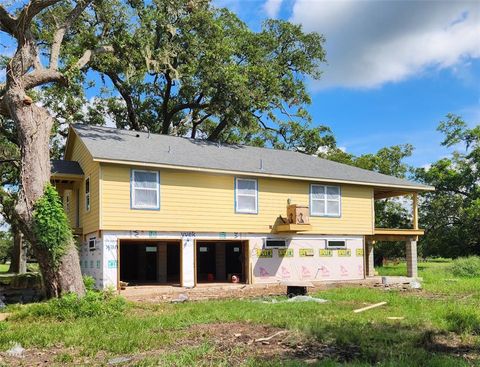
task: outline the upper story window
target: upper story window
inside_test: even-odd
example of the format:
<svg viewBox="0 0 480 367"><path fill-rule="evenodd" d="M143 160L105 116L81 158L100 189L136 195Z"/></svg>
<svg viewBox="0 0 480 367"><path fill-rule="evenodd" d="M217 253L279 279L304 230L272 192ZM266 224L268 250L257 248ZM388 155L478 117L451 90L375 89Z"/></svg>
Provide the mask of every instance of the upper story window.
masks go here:
<svg viewBox="0 0 480 367"><path fill-rule="evenodd" d="M336 186L332 186L312 184L310 192L310 211L312 216L324 216L339 217L341 214L341 194L340 187Z"/></svg>
<svg viewBox="0 0 480 367"><path fill-rule="evenodd" d="M235 178L235 213L247 213L256 214L258 211L258 184L256 179Z"/></svg>
<svg viewBox="0 0 480 367"><path fill-rule="evenodd" d="M157 171L136 170L132 170L131 179L131 207L135 209L160 209L160 195L159 172Z"/></svg>
<svg viewBox="0 0 480 367"><path fill-rule="evenodd" d="M90 177L87 177L85 181L85 209L87 212L90 211L91 206L91 202L90 183Z"/></svg>

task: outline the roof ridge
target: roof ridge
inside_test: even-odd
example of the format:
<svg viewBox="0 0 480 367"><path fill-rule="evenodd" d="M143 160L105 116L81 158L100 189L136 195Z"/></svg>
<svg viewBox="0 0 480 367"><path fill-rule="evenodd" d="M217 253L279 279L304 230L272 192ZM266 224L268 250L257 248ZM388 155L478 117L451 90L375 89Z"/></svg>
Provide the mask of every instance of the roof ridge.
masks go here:
<svg viewBox="0 0 480 367"><path fill-rule="evenodd" d="M157 136L162 137L176 139L182 139L194 142L202 142L212 146L219 145L222 147L246 147L256 149L272 151L285 152L299 154L303 156L307 156L330 161L330 162L334 162L327 159L323 158L313 155L301 152L287 149L279 149L272 147L261 147L252 145L244 144L222 143L211 141L205 139L197 138L192 138L185 136L177 136L173 135L150 132L146 131L130 130L107 126L97 125L91 125L80 123L76 123L71 125L75 128L78 126L87 127L87 128L94 127L130 133L137 133L148 134Z"/></svg>
<svg viewBox="0 0 480 367"><path fill-rule="evenodd" d="M175 136L141 131L121 129L115 127L83 124L78 123L70 125L84 143L94 158L136 162L158 164L167 164L172 166L236 171L252 174L273 174L285 177L303 177L318 180L325 180L352 181L365 184L380 185L394 185L429 189L431 187L410 179L397 177L312 155L296 151L279 149L271 147L259 147L242 144L221 144L202 139L197 139L181 136ZM135 141L135 137L148 137L154 138L143 142L141 146ZM223 149L215 150L216 146ZM188 146L187 141L193 144ZM111 143L105 144L109 139Z"/></svg>

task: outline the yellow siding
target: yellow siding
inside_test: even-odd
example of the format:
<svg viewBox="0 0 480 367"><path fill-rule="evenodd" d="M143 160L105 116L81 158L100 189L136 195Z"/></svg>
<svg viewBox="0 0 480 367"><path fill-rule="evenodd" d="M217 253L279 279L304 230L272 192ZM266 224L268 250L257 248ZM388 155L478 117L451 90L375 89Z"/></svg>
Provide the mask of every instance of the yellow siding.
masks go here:
<svg viewBox="0 0 480 367"><path fill-rule="evenodd" d="M66 159L76 161L78 161L84 173L84 180L78 185L80 201L79 203L80 225L83 229L83 233L86 234L97 231L99 228L99 211L99 171L100 167L99 163L94 161L81 140L72 134L73 139L71 153ZM90 190L91 200L90 211L86 211L85 198L85 180L90 176ZM75 216L75 212L73 212L71 218L73 221L73 226L75 226L74 220ZM76 207L71 208L76 210Z"/></svg>
<svg viewBox="0 0 480 367"><path fill-rule="evenodd" d="M63 193L63 199L64 209L66 213L71 227L75 227L75 219L74 212L75 214L74 207L75 203L73 203L73 201L75 194L73 190L71 189L65 189ZM69 200L69 205L67 202L67 197Z"/></svg>
<svg viewBox="0 0 480 367"><path fill-rule="evenodd" d="M130 167L120 165L102 164L102 204L101 230L185 231L206 232L239 232L262 233L271 232L270 227L279 215L286 217L287 201L290 197L292 203L305 205L309 205L309 182L270 178L258 178L258 214L235 214L234 209L234 176L228 175L179 171L168 169L160 170L161 191L160 198L161 210L140 210L130 209ZM307 233L364 235L373 233L373 189L369 187L349 185L341 185L342 193L342 218L329 218L311 217L312 230Z"/></svg>

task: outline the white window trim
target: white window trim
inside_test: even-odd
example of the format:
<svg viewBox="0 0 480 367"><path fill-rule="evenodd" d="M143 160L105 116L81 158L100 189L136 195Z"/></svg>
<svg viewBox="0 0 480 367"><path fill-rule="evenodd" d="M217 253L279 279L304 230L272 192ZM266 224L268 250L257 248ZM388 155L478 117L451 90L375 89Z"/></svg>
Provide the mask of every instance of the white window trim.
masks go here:
<svg viewBox="0 0 480 367"><path fill-rule="evenodd" d="M96 250L96 237L91 237L88 239L87 246L88 244L88 249L89 251L93 251ZM93 247L90 246L91 242L92 240L93 242Z"/></svg>
<svg viewBox="0 0 480 367"><path fill-rule="evenodd" d="M342 209L342 192L340 186L329 185L311 184L310 187L310 216L323 217L330 217L337 218L341 217ZM327 201L334 201L338 202L338 214L328 214L327 209ZM326 194L327 196L327 188L338 188L339 196L338 200L328 200ZM313 198L313 187L323 187L324 193L326 198L322 200ZM315 213L313 210L313 201L317 201L324 202L324 213Z"/></svg>
<svg viewBox="0 0 480 367"><path fill-rule="evenodd" d="M235 213L246 214L258 214L258 183L257 179L247 178L235 177L235 209ZM238 182L239 180L246 181L250 181L255 183L255 194L253 195L244 195L246 194L239 195ZM238 205L238 197L240 196L253 197L255 198L255 208L252 212L252 210L239 210Z"/></svg>
<svg viewBox="0 0 480 367"><path fill-rule="evenodd" d="M265 238L264 243L264 248L266 249L283 248L288 248L289 244L288 240L284 238ZM281 246L267 246L267 242L270 241L283 241L285 245Z"/></svg>
<svg viewBox="0 0 480 367"><path fill-rule="evenodd" d="M329 249L346 249L348 248L347 244L347 240L343 239L330 239L326 241L326 247ZM344 242L344 246L330 246L330 242Z"/></svg>
<svg viewBox="0 0 480 367"><path fill-rule="evenodd" d="M91 186L91 180L89 175L85 180L85 210L86 212L90 212L91 208ZM87 181L88 181L89 192L86 191ZM88 196L88 201L87 199Z"/></svg>
<svg viewBox="0 0 480 367"><path fill-rule="evenodd" d="M150 170L146 170L132 169L131 172L130 182L131 200L131 209L150 210L160 210L160 178L159 171ZM149 205L135 205L135 189L136 191L134 178L136 172L155 173L156 177L156 188L138 188L138 189L150 191L157 191L157 201L155 206Z"/></svg>

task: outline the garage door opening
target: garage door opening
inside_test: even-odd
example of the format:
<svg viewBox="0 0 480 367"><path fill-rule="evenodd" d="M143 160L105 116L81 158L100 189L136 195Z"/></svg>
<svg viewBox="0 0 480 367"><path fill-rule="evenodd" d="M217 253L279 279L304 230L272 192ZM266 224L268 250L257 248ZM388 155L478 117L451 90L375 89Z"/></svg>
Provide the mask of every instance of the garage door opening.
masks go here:
<svg viewBox="0 0 480 367"><path fill-rule="evenodd" d="M215 283L232 282L232 277L235 275L242 284L247 282L248 267L246 241L196 241L196 275L197 283Z"/></svg>
<svg viewBox="0 0 480 367"><path fill-rule="evenodd" d="M125 240L120 242L120 281L128 283L128 285L152 285L157 284L180 285L181 280L180 276L181 270L180 261L181 263L181 249L179 241L137 241Z"/></svg>

